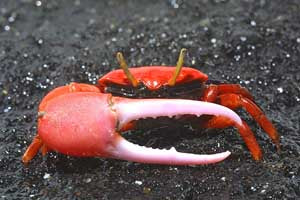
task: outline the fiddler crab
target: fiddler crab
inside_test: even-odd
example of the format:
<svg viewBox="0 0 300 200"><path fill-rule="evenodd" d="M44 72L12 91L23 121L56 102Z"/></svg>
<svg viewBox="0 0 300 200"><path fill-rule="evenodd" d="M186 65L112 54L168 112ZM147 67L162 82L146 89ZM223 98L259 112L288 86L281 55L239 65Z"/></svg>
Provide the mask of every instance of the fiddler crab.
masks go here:
<svg viewBox="0 0 300 200"><path fill-rule="evenodd" d="M122 54L118 51L117 56L121 69L111 71L98 80L98 86L80 83L73 83L53 89L43 98L39 106L37 134L22 157L23 163L29 163L40 149L43 155L50 151L54 151L73 156L111 158L143 163L174 165L197 165L214 163L222 161L230 155L230 151L207 155L201 155L178 152L173 146L170 150L162 149L155 149L138 145L130 142L121 136L120 133L135 128L140 119L149 118L172 118L195 121L200 128L218 128L235 127L247 146L254 160L262 160L262 152L251 129L233 110L244 108L268 135L279 150L279 136L275 128L263 112L254 102L252 95L244 88L237 84L225 84L207 80L208 76L202 72L195 69L182 66L186 49L182 49L179 56L176 66L149 66L135 67L129 69Z"/></svg>

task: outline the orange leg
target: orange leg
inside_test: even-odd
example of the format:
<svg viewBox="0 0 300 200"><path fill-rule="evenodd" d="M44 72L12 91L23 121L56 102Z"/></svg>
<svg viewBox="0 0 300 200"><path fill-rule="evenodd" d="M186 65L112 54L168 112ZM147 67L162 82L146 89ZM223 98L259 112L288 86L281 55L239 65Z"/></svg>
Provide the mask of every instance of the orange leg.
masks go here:
<svg viewBox="0 0 300 200"><path fill-rule="evenodd" d="M204 94L202 98L203 101L214 102L217 98L218 95L226 94L231 93L235 94L239 94L253 101L254 99L252 95L250 93L246 88L242 87L238 84L224 84L216 85L212 84L208 86L204 92Z"/></svg>
<svg viewBox="0 0 300 200"><path fill-rule="evenodd" d="M265 131L276 145L278 150L280 149L279 142L279 136L274 126L268 119L263 112L253 101L253 96L244 88L237 84L227 84L213 85L213 84L208 86L204 92L203 96L201 100L211 102L216 102L234 110L238 108L245 108L248 113L252 116ZM252 132L248 126L245 122L243 122L244 126L242 127L237 127L239 131L247 146L251 152L254 159L258 160L261 156L261 151L258 145ZM216 119L212 118L210 122L209 120L205 126L205 127L220 128L229 126L233 126L233 124L229 124L223 119Z"/></svg>
<svg viewBox="0 0 300 200"><path fill-rule="evenodd" d="M215 101L217 98L219 92L218 90L218 86L216 85L209 85L205 90L202 98L200 99L203 101L211 102L215 102Z"/></svg>
<svg viewBox="0 0 300 200"><path fill-rule="evenodd" d="M234 122L229 119L225 117L219 116L216 116L212 117L207 121L202 121L201 123L201 127L206 128L224 128L232 126L236 127L238 130L246 145L251 153L253 158L256 160L260 160L262 157L262 153L260 148L253 133L247 124L243 120L243 124L242 126L234 123Z"/></svg>
<svg viewBox="0 0 300 200"><path fill-rule="evenodd" d="M96 87L92 85L77 83L70 83L69 85L60 87L57 88L48 93L43 99L39 106L39 112L38 117L42 117L45 113L43 111L44 107L46 106L48 101L56 97L67 93L78 92L100 92L100 90ZM25 164L26 163L30 162L40 149L43 156L47 154L50 150L43 142L39 135L37 134L23 155L22 160Z"/></svg>
<svg viewBox="0 0 300 200"><path fill-rule="evenodd" d="M36 135L32 142L27 149L23 155L22 159L23 163L27 163L37 154L39 150L43 145L43 143L39 136L40 135Z"/></svg>
<svg viewBox="0 0 300 200"><path fill-rule="evenodd" d="M252 101L255 99L253 97L247 89L243 87L238 84L221 84L219 85L218 86L218 92L219 90L218 94L220 94L218 95L231 93L236 94L240 94L240 95L249 99Z"/></svg>
<svg viewBox="0 0 300 200"><path fill-rule="evenodd" d="M41 152L44 157L48 152L50 152L51 151L49 147L47 147L44 143L43 146L41 148Z"/></svg>
<svg viewBox="0 0 300 200"><path fill-rule="evenodd" d="M244 108L265 131L276 145L278 150L279 148L279 136L275 128L271 122L268 119L263 112L257 105L247 98L242 96L243 95L231 94L223 94L218 97L218 100L220 104L232 109L243 108Z"/></svg>

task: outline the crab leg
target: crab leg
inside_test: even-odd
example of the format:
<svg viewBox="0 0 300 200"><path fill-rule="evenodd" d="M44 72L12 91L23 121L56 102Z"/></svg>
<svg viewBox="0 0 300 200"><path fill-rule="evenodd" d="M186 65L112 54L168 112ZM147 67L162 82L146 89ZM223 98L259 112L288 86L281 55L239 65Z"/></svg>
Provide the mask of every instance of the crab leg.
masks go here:
<svg viewBox="0 0 300 200"><path fill-rule="evenodd" d="M40 135L36 135L32 142L27 149L22 158L22 160L24 163L28 163L37 153L39 150L43 145L43 143L40 137L38 136Z"/></svg>
<svg viewBox="0 0 300 200"><path fill-rule="evenodd" d="M242 87L238 84L218 84L220 85L210 84L205 90L203 96L201 100L211 102L215 102L218 96L224 94L228 94L230 93L240 95L247 98L252 101L254 101L254 98L246 88Z"/></svg>
<svg viewBox="0 0 300 200"><path fill-rule="evenodd" d="M243 121L243 125L238 125L236 124L232 121L227 118L225 118L221 116L212 116L214 117L210 117L210 119L206 119L202 121L200 121L200 127L205 128L217 128L221 129L226 128L231 126L235 126L238 130L240 134L251 153L253 158L256 160L260 160L262 157L262 153L258 143L253 133L247 123Z"/></svg>
<svg viewBox="0 0 300 200"><path fill-rule="evenodd" d="M261 109L254 103L250 100L245 97L240 96L242 95L232 94L224 94L219 96L220 102L220 104L232 109L243 108L249 113L258 124L262 127L272 140L275 144L278 150L280 149L279 138L279 136L275 128L271 122L268 119Z"/></svg>
<svg viewBox="0 0 300 200"><path fill-rule="evenodd" d="M213 85L213 84L207 87L202 98L203 101L213 102L217 102L224 106L234 110L240 108L244 108L252 117L265 131L269 136L275 144L278 150L280 150L279 136L273 124L269 120L260 108L255 104L253 100L253 96L244 88L239 85L235 84L227 84ZM259 161L262 157L262 153L253 133L247 124L243 121L243 126L238 126L233 123L229 124L224 122L221 118L215 117L202 124L202 127L211 128L222 128L230 126L236 126L238 129L240 134L244 140L248 148L251 152L254 159Z"/></svg>

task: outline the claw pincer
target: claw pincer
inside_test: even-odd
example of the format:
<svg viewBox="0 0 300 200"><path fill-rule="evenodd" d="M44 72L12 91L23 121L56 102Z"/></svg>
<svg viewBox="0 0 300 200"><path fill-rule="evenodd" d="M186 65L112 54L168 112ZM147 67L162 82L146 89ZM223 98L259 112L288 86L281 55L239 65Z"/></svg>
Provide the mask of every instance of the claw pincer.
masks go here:
<svg viewBox="0 0 300 200"><path fill-rule="evenodd" d="M109 94L105 94L93 92L78 92L74 93L67 93L51 99L43 106L44 115L38 119L38 134L43 142L48 148L68 155L77 156L94 156L126 160L145 163L170 164L178 165L193 164L206 164L218 162L223 160L231 154L228 152L210 155L200 155L177 152L173 147L169 150L154 149L137 145L130 142L125 139L118 133L121 128L131 121L149 117L155 118L161 116L173 116L189 114L197 116L204 115L212 115L223 116L237 123L241 123L241 120L235 112L225 107L212 103L188 100L168 99L130 99L117 97L113 97Z"/></svg>

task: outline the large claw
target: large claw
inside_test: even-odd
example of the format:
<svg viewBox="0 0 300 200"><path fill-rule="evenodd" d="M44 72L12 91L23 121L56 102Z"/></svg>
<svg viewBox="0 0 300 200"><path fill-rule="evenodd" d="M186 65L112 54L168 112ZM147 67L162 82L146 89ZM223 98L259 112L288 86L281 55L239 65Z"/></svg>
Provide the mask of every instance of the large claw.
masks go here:
<svg viewBox="0 0 300 200"><path fill-rule="evenodd" d="M43 110L39 110L44 114L38 119L38 134L45 145L51 149L65 154L77 156L95 156L113 158L137 162L162 164L183 165L189 164L193 165L215 163L223 160L229 156L230 152L221 153L210 155L200 155L177 152L174 147L169 150L154 149L137 145L130 142L125 139L117 132L124 125L130 121L148 117L171 116L184 115L186 114L199 116L204 114L211 115L224 116L238 124L242 124L241 120L237 114L231 110L225 107L216 104L198 101L173 99L143 99L137 100L115 97L108 94L89 92L78 92L74 93L68 93L57 97L50 100L43 106Z"/></svg>

